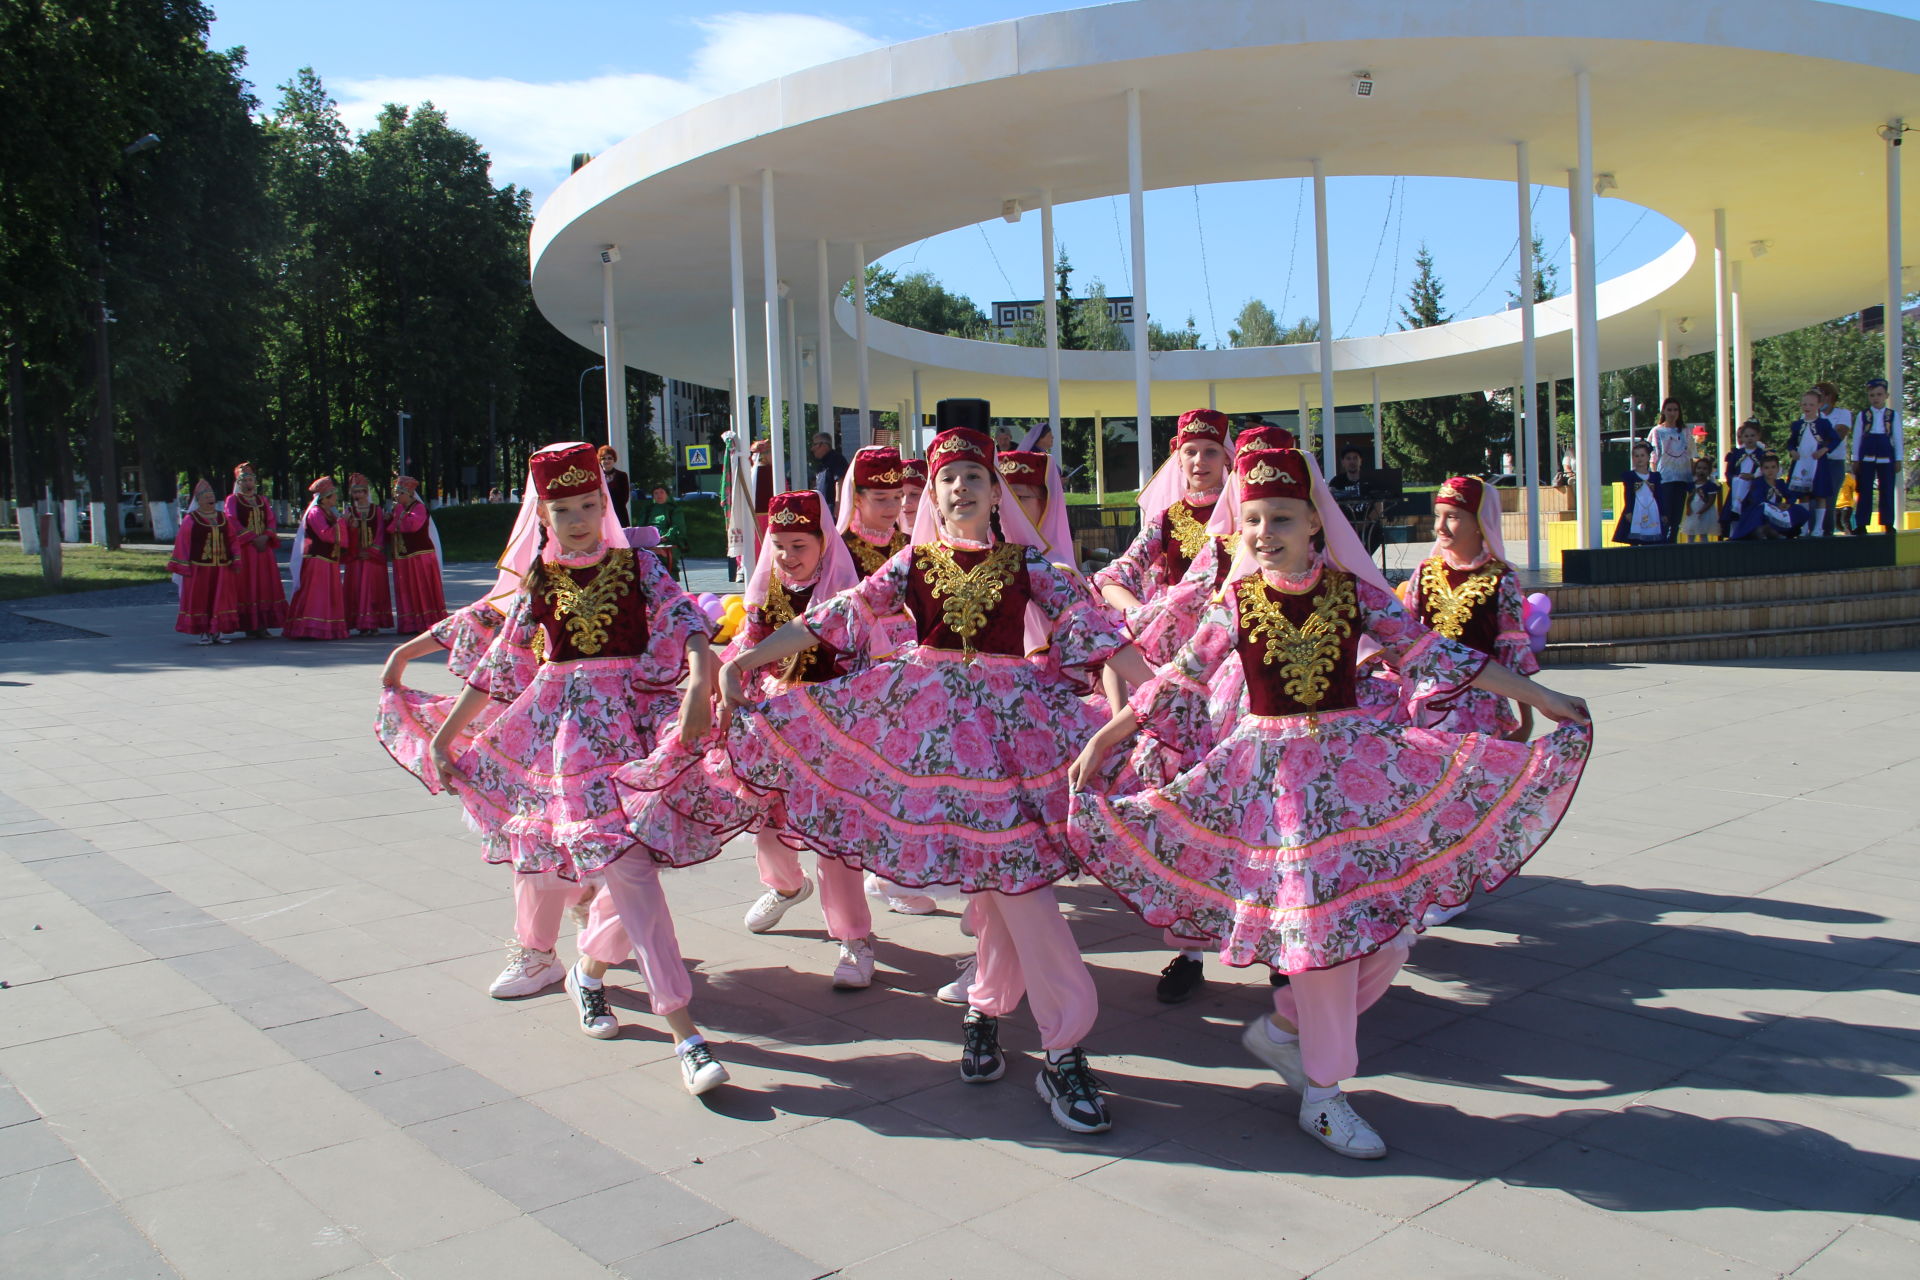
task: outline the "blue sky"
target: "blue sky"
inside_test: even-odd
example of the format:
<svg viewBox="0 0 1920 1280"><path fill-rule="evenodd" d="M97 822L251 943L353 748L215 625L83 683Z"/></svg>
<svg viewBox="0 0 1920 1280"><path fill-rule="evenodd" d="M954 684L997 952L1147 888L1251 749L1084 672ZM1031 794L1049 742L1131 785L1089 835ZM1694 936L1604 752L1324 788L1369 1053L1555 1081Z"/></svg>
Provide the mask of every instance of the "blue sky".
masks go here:
<svg viewBox="0 0 1920 1280"><path fill-rule="evenodd" d="M265 106L297 68L311 64L334 92L350 125L366 127L384 102L432 100L491 151L496 180L520 182L541 199L563 178L572 152L596 150L704 100L806 65L918 36L1066 7L1046 0L849 0L828 6L673 0L326 0L214 0L216 45L247 47L250 75ZM1344 178L1329 182L1334 327L1338 337L1392 329L1420 242L1432 250L1452 308L1463 317L1501 309L1516 273L1513 192L1505 184L1425 179ZM1176 327L1192 315L1207 345L1221 344L1241 303L1257 295L1288 320L1314 310L1311 202L1301 200L1302 181L1152 191L1147 198L1151 311L1156 321ZM1040 295L1036 219L949 232L893 254L886 265L927 270L983 306L992 299ZM1115 295L1131 290L1123 197L1059 209L1056 223L1082 283L1098 277ZM1603 277L1638 266L1669 246L1677 234L1664 217L1615 200L1601 200L1596 225ZM1565 191L1540 188L1535 225L1566 282ZM1854 6L1920 19L1920 0L1881 0Z"/></svg>

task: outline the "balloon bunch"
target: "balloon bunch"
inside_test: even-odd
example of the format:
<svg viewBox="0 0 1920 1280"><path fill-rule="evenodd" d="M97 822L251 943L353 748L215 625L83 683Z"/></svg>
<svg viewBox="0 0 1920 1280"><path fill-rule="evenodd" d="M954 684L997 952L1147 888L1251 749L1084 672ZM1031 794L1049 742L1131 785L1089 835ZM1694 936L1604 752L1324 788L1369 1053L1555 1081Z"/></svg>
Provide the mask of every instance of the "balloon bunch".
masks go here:
<svg viewBox="0 0 1920 1280"><path fill-rule="evenodd" d="M1537 654L1545 648L1551 620L1552 600L1547 594L1536 592L1525 597L1523 616L1523 628L1528 636L1531 650Z"/></svg>
<svg viewBox="0 0 1920 1280"><path fill-rule="evenodd" d="M725 644L744 626L746 611L744 597L738 594L723 596L707 591L695 597L695 603L716 627L715 643Z"/></svg>

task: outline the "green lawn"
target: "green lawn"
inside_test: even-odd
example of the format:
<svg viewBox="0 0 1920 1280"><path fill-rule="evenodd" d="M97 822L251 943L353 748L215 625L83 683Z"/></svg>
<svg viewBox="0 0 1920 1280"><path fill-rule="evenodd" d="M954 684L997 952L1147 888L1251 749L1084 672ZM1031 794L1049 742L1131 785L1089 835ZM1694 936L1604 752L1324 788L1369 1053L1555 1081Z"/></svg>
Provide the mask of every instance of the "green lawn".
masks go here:
<svg viewBox="0 0 1920 1280"><path fill-rule="evenodd" d="M43 578L40 558L21 554L17 533L0 539L0 600L15 600L46 595L83 592L157 582L167 579L167 555L156 551L67 546L62 553L62 578L56 585Z"/></svg>
<svg viewBox="0 0 1920 1280"><path fill-rule="evenodd" d="M447 507L434 510L433 517L441 538L445 559L450 562L493 562L499 557L511 532L518 505L502 503ZM683 503L679 509L689 536L688 554L695 557L716 558L725 555L725 530L718 502Z"/></svg>

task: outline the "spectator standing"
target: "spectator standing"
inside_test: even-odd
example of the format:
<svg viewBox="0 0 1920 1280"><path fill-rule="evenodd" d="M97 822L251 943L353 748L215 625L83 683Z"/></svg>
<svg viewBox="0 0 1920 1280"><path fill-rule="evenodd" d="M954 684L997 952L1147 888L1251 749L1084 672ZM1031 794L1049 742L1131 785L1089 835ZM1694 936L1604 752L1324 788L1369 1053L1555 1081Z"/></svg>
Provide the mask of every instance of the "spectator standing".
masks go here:
<svg viewBox="0 0 1920 1280"><path fill-rule="evenodd" d="M1693 482L1693 463L1696 453L1694 441L1682 423L1680 401L1669 396L1663 402L1659 419L1649 431L1647 437L1655 467L1662 483L1663 517L1670 542L1676 536L1684 505Z"/></svg>
<svg viewBox="0 0 1920 1280"><path fill-rule="evenodd" d="M1724 460L1724 476L1726 483L1726 499L1722 507L1720 519L1723 540L1732 538L1734 525L1744 511L1746 502L1762 481L1762 462L1766 451L1761 444L1761 428L1758 422L1750 419L1738 429L1737 448L1727 454Z"/></svg>
<svg viewBox="0 0 1920 1280"><path fill-rule="evenodd" d="M627 473L617 468L618 453L609 445L599 447L596 455L600 463L610 497L613 511L619 525L624 527L630 524L629 505L631 493L630 481Z"/></svg>
<svg viewBox="0 0 1920 1280"><path fill-rule="evenodd" d="M1339 505L1370 556L1378 551L1383 536L1379 530L1384 513L1384 505L1373 492L1373 484L1367 472L1365 456L1358 447L1348 446L1340 452L1338 467L1329 484L1330 492Z"/></svg>
<svg viewBox="0 0 1920 1280"><path fill-rule="evenodd" d="M1866 383L1869 407L1856 418L1855 462L1856 498L1852 531L1856 534L1868 533L1874 512L1876 487L1878 492L1878 511L1880 522L1886 531L1893 532L1896 485L1901 484L1901 469L1904 458L1902 429L1898 412L1888 403L1889 389L1886 379L1875 377Z"/></svg>
<svg viewBox="0 0 1920 1280"><path fill-rule="evenodd" d="M1651 447L1645 440L1632 443L1632 466L1621 478L1623 500L1611 541L1632 545L1651 545L1669 541L1671 536L1664 517L1667 507L1663 484L1651 461Z"/></svg>
<svg viewBox="0 0 1920 1280"><path fill-rule="evenodd" d="M1821 415L1831 423L1840 443L1822 461L1822 469L1830 473L1832 492L1827 533L1832 534L1850 528L1853 522L1850 516L1843 518L1839 513L1844 503L1846 480L1851 476L1854 451L1854 413L1838 406L1839 389L1830 381L1815 383L1813 388L1821 397Z"/></svg>
<svg viewBox="0 0 1920 1280"><path fill-rule="evenodd" d="M830 510L838 500L840 487L847 470L847 461L834 444L833 438L824 432L817 432L812 436L811 447L812 464L810 468L809 487L820 492Z"/></svg>
<svg viewBox="0 0 1920 1280"><path fill-rule="evenodd" d="M1837 486L1836 470L1821 465L1840 444L1838 433L1821 411L1822 395L1818 390L1809 388L1801 397L1802 417L1794 423L1789 435L1788 448L1793 465L1787 488L1797 497L1805 497L1809 516L1805 532L1812 537L1826 536L1826 520Z"/></svg>

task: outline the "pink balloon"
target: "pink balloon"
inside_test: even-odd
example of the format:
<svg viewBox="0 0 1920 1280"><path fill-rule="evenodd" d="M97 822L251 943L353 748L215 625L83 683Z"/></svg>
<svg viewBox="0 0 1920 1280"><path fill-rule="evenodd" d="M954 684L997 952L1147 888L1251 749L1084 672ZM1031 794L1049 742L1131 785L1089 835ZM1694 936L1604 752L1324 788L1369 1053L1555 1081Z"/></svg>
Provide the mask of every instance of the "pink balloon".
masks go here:
<svg viewBox="0 0 1920 1280"><path fill-rule="evenodd" d="M719 621L726 613L724 603L717 597L710 596L701 601L697 601L702 611L710 620Z"/></svg>
<svg viewBox="0 0 1920 1280"><path fill-rule="evenodd" d="M1541 617L1550 617L1552 610L1552 598L1544 593L1537 592L1527 596L1525 601L1528 617L1537 612Z"/></svg>

